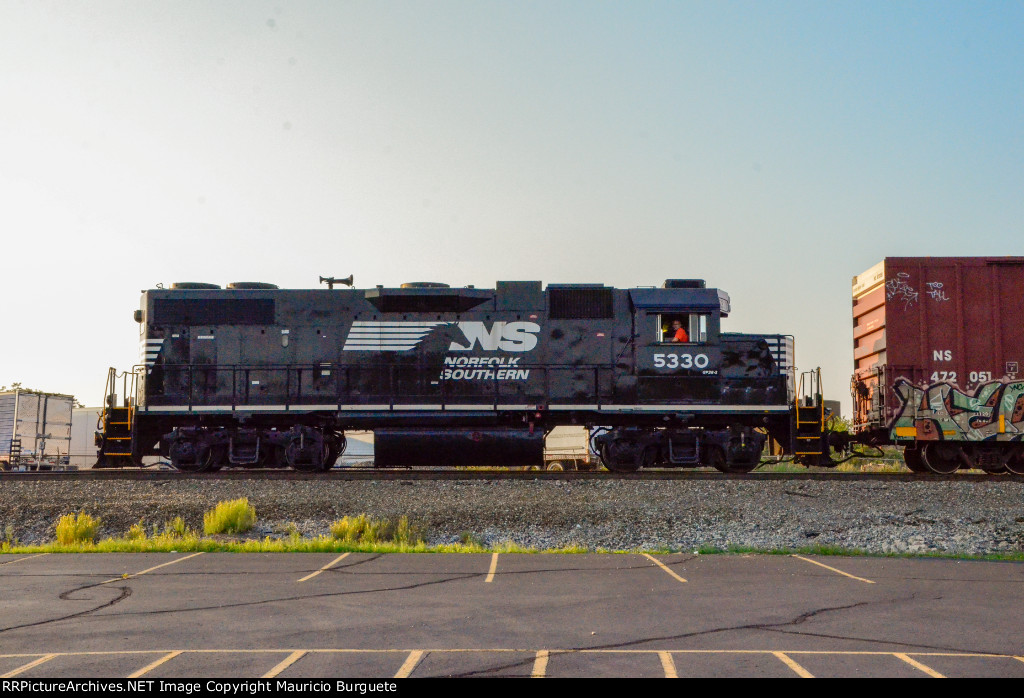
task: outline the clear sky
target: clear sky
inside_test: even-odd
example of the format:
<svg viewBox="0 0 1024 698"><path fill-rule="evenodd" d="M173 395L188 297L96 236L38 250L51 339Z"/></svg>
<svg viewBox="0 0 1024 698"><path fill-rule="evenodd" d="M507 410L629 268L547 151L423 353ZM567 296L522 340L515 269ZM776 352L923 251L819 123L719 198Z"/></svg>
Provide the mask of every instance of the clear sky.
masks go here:
<svg viewBox="0 0 1024 698"><path fill-rule="evenodd" d="M794 334L799 368L824 367L827 393L847 404L852 369L850 279L886 256L1024 254L1024 2L719 1L627 2L578 1L262 2L0 0L0 304L0 382L74 394L86 404L99 404L107 366L128 368L138 361L138 329L132 317L141 289L178 281L271 281L285 287L315 287L318 275L355 276L357 287L425 280L491 287L497 279L603 283L622 287L659 285L665 278L701 278L731 293L734 311L725 330Z"/></svg>

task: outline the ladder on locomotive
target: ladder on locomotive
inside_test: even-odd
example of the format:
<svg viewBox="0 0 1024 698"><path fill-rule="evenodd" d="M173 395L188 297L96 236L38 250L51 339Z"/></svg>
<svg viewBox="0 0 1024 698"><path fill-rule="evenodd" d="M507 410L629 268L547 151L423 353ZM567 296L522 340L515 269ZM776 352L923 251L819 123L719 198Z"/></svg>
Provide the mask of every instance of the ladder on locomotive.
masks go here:
<svg viewBox="0 0 1024 698"><path fill-rule="evenodd" d="M821 369L817 369L801 373L795 403L795 425L793 451L796 458L808 465L823 465L832 464L828 449L825 427L825 410L821 384Z"/></svg>
<svg viewBox="0 0 1024 698"><path fill-rule="evenodd" d="M137 374L133 372L126 372L118 374L115 368L109 368L104 397L104 407L98 422L96 440L98 460L94 468L134 466L134 428L135 398L137 383ZM121 381L121 392L122 404L118 404L118 395L117 390L119 377Z"/></svg>

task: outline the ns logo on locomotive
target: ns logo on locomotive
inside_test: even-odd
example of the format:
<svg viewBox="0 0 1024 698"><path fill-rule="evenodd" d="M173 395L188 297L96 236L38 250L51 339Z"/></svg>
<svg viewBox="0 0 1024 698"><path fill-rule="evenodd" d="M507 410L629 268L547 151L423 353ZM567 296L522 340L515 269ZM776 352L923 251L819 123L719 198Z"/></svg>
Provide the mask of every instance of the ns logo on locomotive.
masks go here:
<svg viewBox="0 0 1024 698"><path fill-rule="evenodd" d="M499 281L492 290L419 282L396 288L333 288L351 278L318 289L281 289L266 283L201 284L183 283L144 291L137 312L143 362L128 373L108 373L107 406L97 436L99 468L138 465L148 456L163 456L181 471L210 471L225 467L285 467L314 471L330 469L346 447L345 432L365 429L374 432L375 466L531 466L543 463L544 436L556 426L579 425L591 429L593 447L610 471L634 471L643 467L713 467L726 472L748 472L759 465L764 447L808 465L834 465L833 448L849 450L852 436L829 431L818 371L796 375L792 336L724 332L721 324L731 311L729 294L694 279L669 279L660 287L617 289L598 284L548 284L535 281ZM853 439L872 444L906 442L908 410L898 414L874 411L855 424ZM922 447L923 469L948 472L951 457L969 463L970 447L952 451L947 440L944 450ZM1016 472L1019 440L998 454L1000 466ZM873 384L854 392L877 407L880 377L872 373ZM900 382L900 395L913 393Z"/></svg>

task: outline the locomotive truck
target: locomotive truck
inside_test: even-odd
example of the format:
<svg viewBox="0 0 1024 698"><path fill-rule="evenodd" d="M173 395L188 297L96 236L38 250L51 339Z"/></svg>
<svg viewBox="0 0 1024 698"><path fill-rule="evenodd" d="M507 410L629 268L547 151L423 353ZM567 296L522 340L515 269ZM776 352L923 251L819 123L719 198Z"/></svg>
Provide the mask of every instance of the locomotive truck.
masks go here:
<svg viewBox="0 0 1024 698"><path fill-rule="evenodd" d="M181 471L209 471L224 467L286 467L313 471L329 469L345 447L346 430L373 430L376 466L473 465L528 466L543 463L544 435L556 426L580 425L592 430L595 449L609 470L632 471L645 466L712 467L732 473L755 469L769 438L777 451L810 464L831 464L818 372L795 376L792 336L723 332L722 321L731 311L729 294L695 279L668 279L662 286L619 289L597 284L548 284L537 281L500 281L491 289L414 282L397 288L334 288L338 280L321 278L329 288L283 289L264 283L203 284L186 282L144 291L136 313L143 362L129 373L108 375L106 405L97 436L100 468L139 465L146 456L162 455ZM685 342L668 330L676 324L685 330Z"/></svg>

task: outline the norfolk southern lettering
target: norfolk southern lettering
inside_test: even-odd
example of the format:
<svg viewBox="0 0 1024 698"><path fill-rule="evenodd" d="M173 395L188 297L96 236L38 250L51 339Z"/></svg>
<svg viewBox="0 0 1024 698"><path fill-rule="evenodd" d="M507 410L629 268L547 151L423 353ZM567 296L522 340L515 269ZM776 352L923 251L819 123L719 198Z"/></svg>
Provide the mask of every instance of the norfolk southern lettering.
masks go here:
<svg viewBox="0 0 1024 698"><path fill-rule="evenodd" d="M461 357L445 357L444 362L445 368L441 374L441 380L525 380L529 379L530 369L518 369L519 357Z"/></svg>

